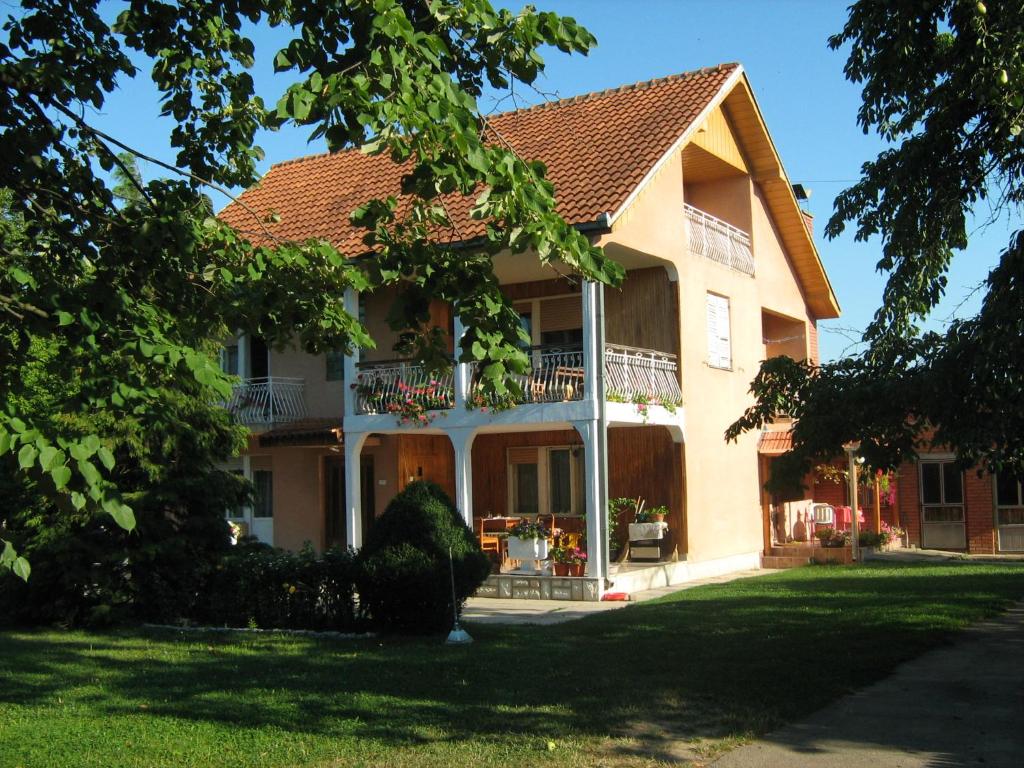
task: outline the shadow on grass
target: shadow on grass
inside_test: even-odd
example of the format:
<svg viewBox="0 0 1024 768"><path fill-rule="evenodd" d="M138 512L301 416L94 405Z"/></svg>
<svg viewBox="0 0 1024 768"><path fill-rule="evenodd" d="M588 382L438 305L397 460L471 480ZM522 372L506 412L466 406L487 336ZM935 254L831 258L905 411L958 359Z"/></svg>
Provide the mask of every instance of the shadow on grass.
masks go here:
<svg viewBox="0 0 1024 768"><path fill-rule="evenodd" d="M771 729L887 674L895 665L943 641L953 631L994 612L1024 594L1024 569L1012 566L951 564L938 566L818 567L696 589L557 626L471 626L476 643L465 647L444 647L438 639L319 640L310 638L133 631L103 634L22 632L0 633L0 702L43 705L59 697L76 701L101 715L155 715L240 728L267 726L318 736L371 738L394 746L528 734L555 740L572 736L635 735L636 723L655 723L665 739L717 739Z"/></svg>

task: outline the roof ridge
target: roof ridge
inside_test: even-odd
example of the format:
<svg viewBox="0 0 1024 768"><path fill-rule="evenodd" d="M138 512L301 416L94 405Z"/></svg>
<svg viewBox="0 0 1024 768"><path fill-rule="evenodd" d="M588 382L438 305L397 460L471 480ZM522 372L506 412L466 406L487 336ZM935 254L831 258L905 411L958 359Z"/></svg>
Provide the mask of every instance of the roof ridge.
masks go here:
<svg viewBox="0 0 1024 768"><path fill-rule="evenodd" d="M737 68L741 63L733 61L720 63L716 65L622 85L545 102L518 109L495 113L485 116L489 119L517 114L523 114L597 99L618 93L645 89L669 82L680 81L699 76L704 76ZM271 170L278 167L300 163L334 155L338 155L354 151L360 151L360 147L349 147L335 152L320 152L280 161L271 165Z"/></svg>
<svg viewBox="0 0 1024 768"><path fill-rule="evenodd" d="M706 76L714 73L726 71L740 66L740 62L725 62L716 65L637 82L619 85L600 90L544 102L526 107L492 114L488 117L501 117L514 114L554 108L573 103L579 103L623 92L645 89L668 82L685 80L697 76Z"/></svg>

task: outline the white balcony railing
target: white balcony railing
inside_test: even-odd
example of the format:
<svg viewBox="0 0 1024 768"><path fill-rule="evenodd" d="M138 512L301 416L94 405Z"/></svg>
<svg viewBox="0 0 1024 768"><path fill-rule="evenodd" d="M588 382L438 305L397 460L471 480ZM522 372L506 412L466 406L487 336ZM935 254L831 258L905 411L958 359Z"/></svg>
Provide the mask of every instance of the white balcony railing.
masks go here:
<svg viewBox="0 0 1024 768"><path fill-rule="evenodd" d="M233 388L232 395L227 405L228 410L241 422L248 425L270 425L294 421L305 418L307 414L304 396L304 380L300 378L274 377L245 379Z"/></svg>
<svg viewBox="0 0 1024 768"><path fill-rule="evenodd" d="M444 373L431 375L421 365L403 360L359 363L357 367L359 374L354 390L356 395L356 414L396 414L400 416L415 416L419 410L433 411L454 408L453 372L449 371Z"/></svg>
<svg viewBox="0 0 1024 768"><path fill-rule="evenodd" d="M605 348L605 386L608 399L629 402L646 402L674 407L682 403L682 397L677 374L677 361L675 355L652 350L609 344Z"/></svg>
<svg viewBox="0 0 1024 768"><path fill-rule="evenodd" d="M688 244L691 251L743 273L754 276L754 261L751 250L750 236L741 230L689 204L684 204L684 208L688 235Z"/></svg>

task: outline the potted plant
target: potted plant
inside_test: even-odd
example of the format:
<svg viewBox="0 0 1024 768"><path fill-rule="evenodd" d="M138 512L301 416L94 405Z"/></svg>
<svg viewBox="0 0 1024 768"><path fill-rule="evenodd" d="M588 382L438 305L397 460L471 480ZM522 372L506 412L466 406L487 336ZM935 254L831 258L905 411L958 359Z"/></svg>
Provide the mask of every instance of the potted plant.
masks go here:
<svg viewBox="0 0 1024 768"><path fill-rule="evenodd" d="M844 531L839 531L830 527L824 528L820 528L815 531L815 536L819 539L821 546L831 548L838 548L846 546L849 542L850 535Z"/></svg>
<svg viewBox="0 0 1024 768"><path fill-rule="evenodd" d="M580 548L567 545L558 545L551 550L551 558L553 562L553 571L555 576L583 576L587 558L587 554Z"/></svg>
<svg viewBox="0 0 1024 768"><path fill-rule="evenodd" d="M663 522L669 511L666 506L660 505L647 508L641 508L636 515L636 522Z"/></svg>
<svg viewBox="0 0 1024 768"><path fill-rule="evenodd" d="M523 561L533 560L537 561L546 559L548 555L548 539L550 532L538 521L532 521L524 519L517 523L509 532L507 555L509 559Z"/></svg>

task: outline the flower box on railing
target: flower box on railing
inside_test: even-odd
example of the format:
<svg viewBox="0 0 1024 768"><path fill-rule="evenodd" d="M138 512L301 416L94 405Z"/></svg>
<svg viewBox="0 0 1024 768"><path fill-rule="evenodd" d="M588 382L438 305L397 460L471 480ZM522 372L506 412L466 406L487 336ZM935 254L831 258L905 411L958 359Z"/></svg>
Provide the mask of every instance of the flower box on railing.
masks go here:
<svg viewBox="0 0 1024 768"><path fill-rule="evenodd" d="M534 538L526 539L514 536L509 536L507 544L507 554L509 559L521 561L537 561L547 559L549 551L547 538Z"/></svg>

